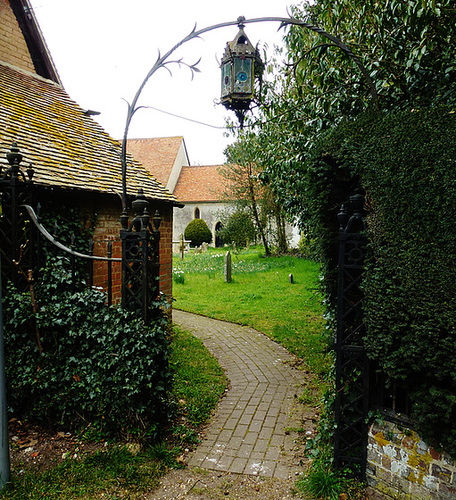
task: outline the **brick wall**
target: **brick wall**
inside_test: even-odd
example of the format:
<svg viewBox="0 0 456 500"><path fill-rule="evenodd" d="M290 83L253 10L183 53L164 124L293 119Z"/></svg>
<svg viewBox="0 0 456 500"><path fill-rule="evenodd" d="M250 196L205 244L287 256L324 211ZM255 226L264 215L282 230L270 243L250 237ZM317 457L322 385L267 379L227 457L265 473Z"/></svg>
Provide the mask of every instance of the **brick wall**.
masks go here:
<svg viewBox="0 0 456 500"><path fill-rule="evenodd" d="M439 452L422 441L417 433L413 430L386 420L382 422L374 422L369 429L368 460L368 483L371 489L371 498L390 498L400 500L418 500L438 499L447 500L456 498L456 462L450 458L447 454Z"/></svg>
<svg viewBox="0 0 456 500"><path fill-rule="evenodd" d="M172 295L172 247L173 225L173 209L168 205L165 210L164 206L156 206L152 205L150 212L152 216L155 212L155 209L159 211L161 217L160 232L160 291L164 293L169 300L171 299Z"/></svg>
<svg viewBox="0 0 456 500"><path fill-rule="evenodd" d="M94 255L107 256L107 247L108 241L113 241L113 253L112 257L121 257L120 226L119 218L120 214L120 208L116 205L105 203L98 201L96 209L97 215L97 222L93 238L94 242ZM156 205L152 204L149 211L152 216L157 209L161 217L160 232L160 291L162 291L170 301L172 294L172 207L169 205ZM96 262L94 266L94 285L107 289L108 275L108 267L106 262ZM113 263L113 303L119 303L121 298L121 268L120 263Z"/></svg>
<svg viewBox="0 0 456 500"><path fill-rule="evenodd" d="M97 222L93 236L94 246L94 255L99 256L106 257L108 242L112 241L112 257L121 258L120 225L119 219L120 213L119 208L106 203L97 206ZM99 261L95 261L93 270L94 286L101 287L106 290L108 285L108 266L107 262ZM121 299L121 263L112 263L112 296L113 304L118 304Z"/></svg>
<svg viewBox="0 0 456 500"><path fill-rule="evenodd" d="M28 71L35 73L35 69L25 41L20 28L15 17L8 0L0 0L0 61L2 61Z"/></svg>

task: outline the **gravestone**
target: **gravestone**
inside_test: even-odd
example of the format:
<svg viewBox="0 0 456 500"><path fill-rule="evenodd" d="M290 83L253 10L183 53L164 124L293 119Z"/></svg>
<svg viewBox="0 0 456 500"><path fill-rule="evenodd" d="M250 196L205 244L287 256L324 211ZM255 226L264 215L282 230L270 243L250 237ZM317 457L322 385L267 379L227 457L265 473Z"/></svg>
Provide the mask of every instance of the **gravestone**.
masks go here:
<svg viewBox="0 0 456 500"><path fill-rule="evenodd" d="M224 274L224 278L225 282L230 283L231 281L232 262L231 261L231 254L228 250L225 256Z"/></svg>

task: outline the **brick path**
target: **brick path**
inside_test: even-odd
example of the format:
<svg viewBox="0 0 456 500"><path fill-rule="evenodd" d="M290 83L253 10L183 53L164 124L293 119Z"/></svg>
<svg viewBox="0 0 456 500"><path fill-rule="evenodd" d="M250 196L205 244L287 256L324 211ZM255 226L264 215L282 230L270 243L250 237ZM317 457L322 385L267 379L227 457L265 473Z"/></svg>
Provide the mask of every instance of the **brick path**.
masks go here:
<svg viewBox="0 0 456 500"><path fill-rule="evenodd" d="M264 335L253 329L180 311L173 310L173 322L202 340L208 349L215 355L230 381L230 388L221 402L201 444L189 457L188 464L211 470L258 475L285 479L301 471L300 462L302 449L298 445L296 429L303 426L303 407L296 401L306 373L293 367L294 356ZM312 425L311 418L307 416L308 425Z"/></svg>

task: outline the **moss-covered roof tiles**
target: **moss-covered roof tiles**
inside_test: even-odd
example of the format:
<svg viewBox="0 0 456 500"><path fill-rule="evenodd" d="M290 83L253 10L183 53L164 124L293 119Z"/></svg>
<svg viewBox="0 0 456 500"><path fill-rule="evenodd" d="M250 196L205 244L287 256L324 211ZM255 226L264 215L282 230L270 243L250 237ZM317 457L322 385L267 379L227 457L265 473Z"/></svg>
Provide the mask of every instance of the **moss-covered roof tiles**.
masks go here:
<svg viewBox="0 0 456 500"><path fill-rule="evenodd" d="M17 143L23 158L23 167L32 163L35 170L35 184L72 189L78 189L108 193L121 193L121 175L120 144L110 136L68 96L61 86L37 76L20 71L0 62L0 164L4 169L7 164L6 154L10 149L13 142ZM141 186L147 197L174 202L176 198L143 167L129 156L127 171L127 184L128 194L135 195Z"/></svg>

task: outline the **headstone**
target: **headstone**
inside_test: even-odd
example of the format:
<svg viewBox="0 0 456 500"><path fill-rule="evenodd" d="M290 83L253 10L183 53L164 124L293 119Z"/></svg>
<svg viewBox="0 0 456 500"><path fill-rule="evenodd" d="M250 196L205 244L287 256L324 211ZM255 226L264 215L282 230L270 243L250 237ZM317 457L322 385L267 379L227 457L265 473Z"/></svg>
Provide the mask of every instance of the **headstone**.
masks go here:
<svg viewBox="0 0 456 500"><path fill-rule="evenodd" d="M179 254L180 260L183 260L184 258L185 245L184 242L184 236L181 232L179 239Z"/></svg>
<svg viewBox="0 0 456 500"><path fill-rule="evenodd" d="M293 278L293 274L290 273L289 276L289 281L292 285L294 283Z"/></svg>
<svg viewBox="0 0 456 500"><path fill-rule="evenodd" d="M231 259L231 254L228 250L225 256L224 273L224 278L225 282L230 283L232 278L231 277L232 264Z"/></svg>
<svg viewBox="0 0 456 500"><path fill-rule="evenodd" d="M207 252L208 248L208 244L207 242L203 242L201 246L202 250L202 252Z"/></svg>

